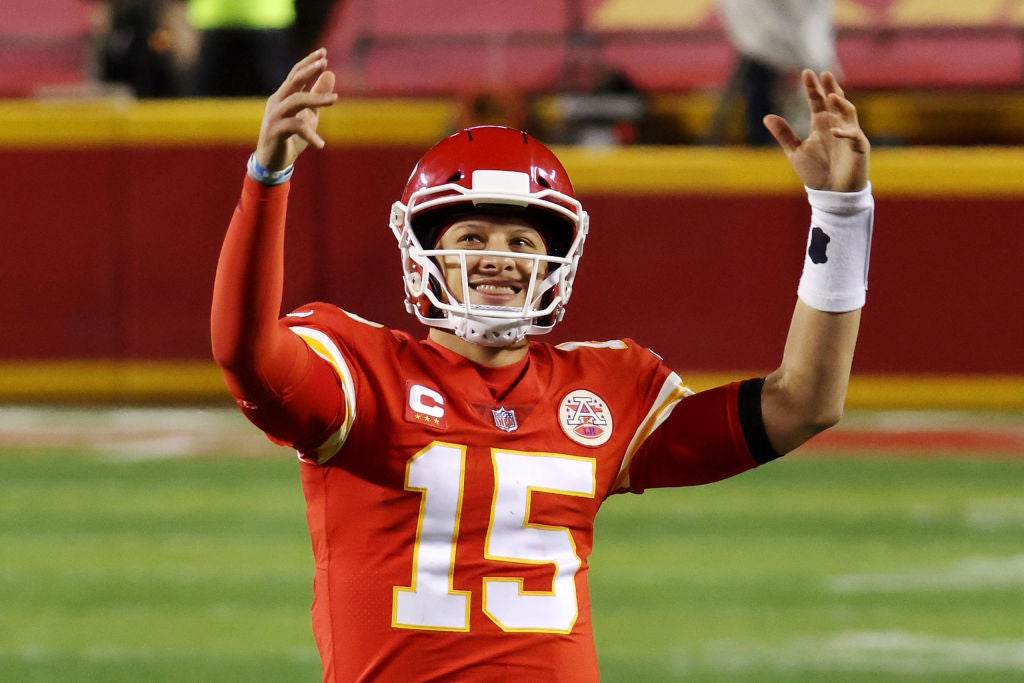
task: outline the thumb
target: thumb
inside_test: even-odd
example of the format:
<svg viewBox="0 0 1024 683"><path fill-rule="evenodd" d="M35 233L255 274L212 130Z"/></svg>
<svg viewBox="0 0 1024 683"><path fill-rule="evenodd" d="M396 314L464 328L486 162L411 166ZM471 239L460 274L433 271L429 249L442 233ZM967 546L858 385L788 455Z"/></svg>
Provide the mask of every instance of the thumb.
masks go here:
<svg viewBox="0 0 1024 683"><path fill-rule="evenodd" d="M774 114L769 114L763 118L763 123L784 151L788 154L796 150L801 144L801 140L792 129L786 120L779 116Z"/></svg>
<svg viewBox="0 0 1024 683"><path fill-rule="evenodd" d="M318 94L326 94L332 92L335 86L336 77L333 71L327 70L321 73L311 88L311 92Z"/></svg>

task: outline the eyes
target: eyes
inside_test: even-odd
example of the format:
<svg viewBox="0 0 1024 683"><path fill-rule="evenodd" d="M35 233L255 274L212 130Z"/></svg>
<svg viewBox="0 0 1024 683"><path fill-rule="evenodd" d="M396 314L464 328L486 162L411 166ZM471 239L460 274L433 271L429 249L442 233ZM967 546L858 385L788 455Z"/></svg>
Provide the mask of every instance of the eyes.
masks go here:
<svg viewBox="0 0 1024 683"><path fill-rule="evenodd" d="M507 250L516 252L535 253L545 253L546 249L543 240L537 231L528 227L515 227L510 230L487 228L482 226L464 225L456 225L451 228L439 246L443 248L471 249L503 251Z"/></svg>
<svg viewBox="0 0 1024 683"><path fill-rule="evenodd" d="M483 235L475 233L468 233L459 237L455 242L462 248L475 248L482 249L488 246L486 239ZM525 237L517 236L513 236L508 239L508 246L515 248L517 247L523 250L530 250L536 246L535 242Z"/></svg>

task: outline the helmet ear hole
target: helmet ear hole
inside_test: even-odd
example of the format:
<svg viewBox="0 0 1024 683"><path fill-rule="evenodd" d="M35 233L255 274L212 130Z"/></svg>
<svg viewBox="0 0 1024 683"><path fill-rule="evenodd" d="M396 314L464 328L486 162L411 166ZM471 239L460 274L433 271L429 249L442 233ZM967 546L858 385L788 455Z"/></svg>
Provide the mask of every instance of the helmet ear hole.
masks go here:
<svg viewBox="0 0 1024 683"><path fill-rule="evenodd" d="M418 270L410 270L406 277L408 286L414 291L420 291L422 278Z"/></svg>

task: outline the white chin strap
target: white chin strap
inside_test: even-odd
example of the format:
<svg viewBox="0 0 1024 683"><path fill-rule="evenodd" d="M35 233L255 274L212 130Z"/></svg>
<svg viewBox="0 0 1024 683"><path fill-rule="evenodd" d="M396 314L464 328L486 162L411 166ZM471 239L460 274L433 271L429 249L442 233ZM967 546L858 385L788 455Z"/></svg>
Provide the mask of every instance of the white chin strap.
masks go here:
<svg viewBox="0 0 1024 683"><path fill-rule="evenodd" d="M477 315L470 316L455 314L449 310L446 316L453 332L460 338L468 342L490 347L503 347L516 344L524 340L531 325L530 321L522 319L514 319ZM518 308L494 307L494 310L513 311L518 311Z"/></svg>

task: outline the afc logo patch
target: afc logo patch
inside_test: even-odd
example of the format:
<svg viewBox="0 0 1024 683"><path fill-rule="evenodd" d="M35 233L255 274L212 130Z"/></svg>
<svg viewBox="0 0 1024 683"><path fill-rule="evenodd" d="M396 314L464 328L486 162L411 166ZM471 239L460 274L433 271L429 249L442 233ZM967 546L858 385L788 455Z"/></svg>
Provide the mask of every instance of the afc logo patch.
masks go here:
<svg viewBox="0 0 1024 683"><path fill-rule="evenodd" d="M421 424L439 430L447 429L447 422L445 416L445 398L439 391L407 380L407 399L405 411L405 419L410 422Z"/></svg>
<svg viewBox="0 0 1024 683"><path fill-rule="evenodd" d="M592 392L584 389L577 389L566 395L562 400L558 409L559 423L563 431L571 440L584 446L595 447L603 445L610 439L614 427L611 412L605 401Z"/></svg>

